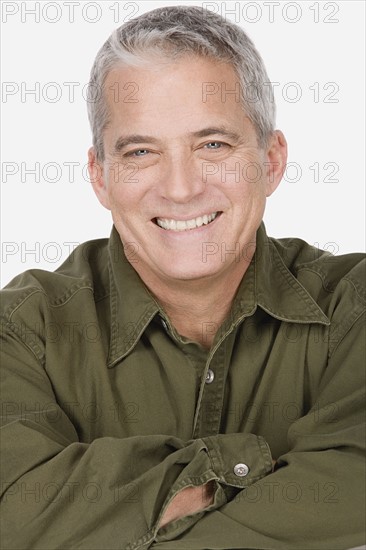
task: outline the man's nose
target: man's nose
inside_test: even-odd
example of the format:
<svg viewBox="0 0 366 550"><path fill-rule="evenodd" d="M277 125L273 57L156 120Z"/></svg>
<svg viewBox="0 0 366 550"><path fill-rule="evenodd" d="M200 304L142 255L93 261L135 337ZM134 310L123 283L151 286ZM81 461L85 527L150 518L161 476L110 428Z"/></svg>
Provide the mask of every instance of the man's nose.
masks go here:
<svg viewBox="0 0 366 550"><path fill-rule="evenodd" d="M167 160L163 176L159 183L159 189L161 196L175 203L187 203L204 191L205 187L203 180L201 167L199 163L195 163L192 158L175 158Z"/></svg>

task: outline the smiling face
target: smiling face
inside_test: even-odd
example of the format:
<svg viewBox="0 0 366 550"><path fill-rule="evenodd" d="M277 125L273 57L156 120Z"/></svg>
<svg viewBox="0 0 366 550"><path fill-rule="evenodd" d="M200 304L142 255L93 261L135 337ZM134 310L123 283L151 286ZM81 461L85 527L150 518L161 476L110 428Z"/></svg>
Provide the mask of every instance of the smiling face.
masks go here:
<svg viewBox="0 0 366 550"><path fill-rule="evenodd" d="M243 261L248 261L247 246L255 241L255 233L262 219L266 199L273 191L281 179L285 161L286 145L281 133L274 133L267 150L259 148L255 129L234 94L218 92L204 95L208 83L225 83L223 90L234 90L239 78L230 65L195 57L148 67L114 69L109 73L105 86L111 121L104 134L105 161L98 167L93 148L89 152L89 167L94 189L101 203L111 211L115 226L125 247L130 246L136 251L133 266L145 282L154 280L169 283L214 277L225 277L230 272L243 270Z"/></svg>

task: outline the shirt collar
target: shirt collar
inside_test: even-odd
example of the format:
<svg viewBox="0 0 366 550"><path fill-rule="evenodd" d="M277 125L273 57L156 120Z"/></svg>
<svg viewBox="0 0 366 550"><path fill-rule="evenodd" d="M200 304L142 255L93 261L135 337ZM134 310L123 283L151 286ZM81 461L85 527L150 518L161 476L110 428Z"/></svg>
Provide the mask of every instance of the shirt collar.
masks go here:
<svg viewBox="0 0 366 550"><path fill-rule="evenodd" d="M150 293L133 267L134 261L138 261L138 257L134 258L136 243L132 243L124 250L120 237L115 227L113 226L109 242L109 264L111 321L109 354L107 363L108 367L112 367L132 350L147 326L155 315L159 312L159 306Z"/></svg>
<svg viewBox="0 0 366 550"><path fill-rule="evenodd" d="M263 222L257 231L255 254L240 284L229 315L222 330L227 330L228 326L238 323L242 318L252 315L258 306L275 318L289 322L330 324L329 320L311 296L291 272L276 247L273 239L268 239ZM146 287L133 267L135 245L131 244L128 251L128 261L117 230L113 226L109 242L109 260L111 327L108 367L112 367L133 349L146 327L155 316L163 311Z"/></svg>
<svg viewBox="0 0 366 550"><path fill-rule="evenodd" d="M290 255L286 249L283 258L275 244L275 240L267 236L263 221L256 234L256 248L253 258L241 282L233 303L231 320L234 321L239 316L252 314L258 306L272 316L283 321L301 323L317 323L329 325L330 321L316 302L305 288L298 280L286 264L286 260L290 263Z"/></svg>

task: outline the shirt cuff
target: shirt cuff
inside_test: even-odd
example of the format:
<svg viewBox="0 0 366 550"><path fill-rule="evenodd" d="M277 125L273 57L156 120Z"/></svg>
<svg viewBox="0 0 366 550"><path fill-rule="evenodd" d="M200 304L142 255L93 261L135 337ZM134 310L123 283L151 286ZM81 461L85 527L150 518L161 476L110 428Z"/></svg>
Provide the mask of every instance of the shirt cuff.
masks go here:
<svg viewBox="0 0 366 550"><path fill-rule="evenodd" d="M234 498L239 491L247 487L272 472L272 458L270 449L264 438L251 434L238 434L220 434L200 439L202 446L200 452L173 485L161 512L160 519L171 501L178 492L188 486L201 486L213 480L216 485L213 504L201 512L173 521L161 529L156 528L155 542L172 540L183 533L198 521L205 513L219 508Z"/></svg>

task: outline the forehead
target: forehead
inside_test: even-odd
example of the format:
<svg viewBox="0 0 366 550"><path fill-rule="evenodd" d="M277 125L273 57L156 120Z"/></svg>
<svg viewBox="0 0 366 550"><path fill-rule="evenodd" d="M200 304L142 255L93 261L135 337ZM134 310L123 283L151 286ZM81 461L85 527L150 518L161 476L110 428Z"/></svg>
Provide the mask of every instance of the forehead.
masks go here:
<svg viewBox="0 0 366 550"><path fill-rule="evenodd" d="M163 126L167 120L172 129L176 126L189 126L197 122L201 124L204 117L218 118L217 123L241 124L245 116L241 100L241 91L239 78L231 65L206 58L187 56L175 61L167 59L155 60L138 67L117 67L110 71L105 82L104 91L108 107L111 124L135 126L141 124Z"/></svg>

